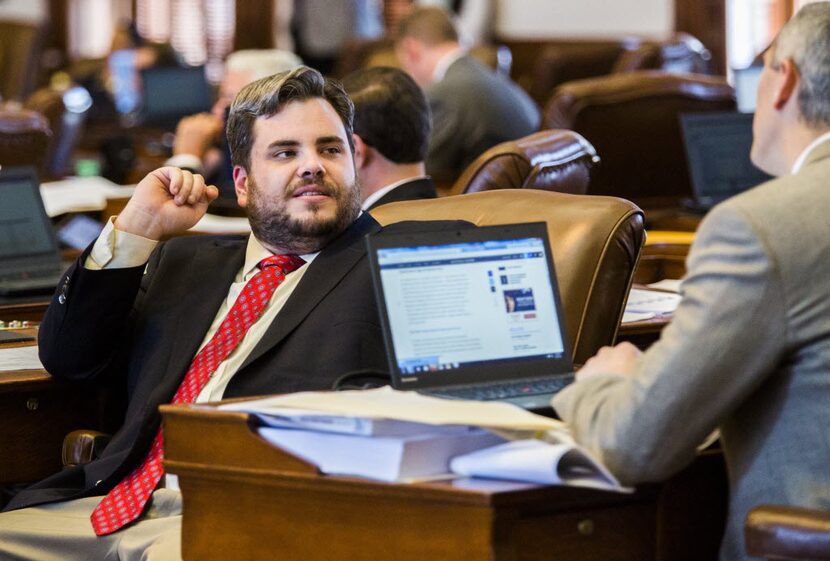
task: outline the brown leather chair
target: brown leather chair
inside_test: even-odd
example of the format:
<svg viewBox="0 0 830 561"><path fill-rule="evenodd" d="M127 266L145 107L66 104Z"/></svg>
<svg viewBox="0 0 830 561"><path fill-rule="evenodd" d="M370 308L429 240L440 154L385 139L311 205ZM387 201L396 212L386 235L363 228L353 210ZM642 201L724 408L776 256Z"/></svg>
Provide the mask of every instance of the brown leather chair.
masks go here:
<svg viewBox="0 0 830 561"><path fill-rule="evenodd" d="M0 165L18 166L29 165L40 168L43 163L51 136L51 132L46 119L42 114L21 107L14 102L0 103Z"/></svg>
<svg viewBox="0 0 830 561"><path fill-rule="evenodd" d="M451 195L502 189L537 189L577 194L586 194L592 168L599 160L593 146L577 133L567 130L544 130L514 141L504 142L489 149L468 166L450 190Z"/></svg>
<svg viewBox="0 0 830 561"><path fill-rule="evenodd" d="M711 53L699 40L690 34L681 32L664 41L645 41L637 49L623 51L615 63L612 73L619 73L652 69L676 73L692 73L711 74Z"/></svg>
<svg viewBox="0 0 830 561"><path fill-rule="evenodd" d="M610 74L614 71L616 63L624 53L633 52L641 46L641 39L626 36L618 39L563 39L551 41L544 46L532 66L532 75L529 91L532 98L542 107L547 100L551 92L558 86L566 82Z"/></svg>
<svg viewBox="0 0 830 561"><path fill-rule="evenodd" d="M749 555L779 561L830 561L830 512L804 508L764 505L751 510L747 517L745 529L746 550Z"/></svg>
<svg viewBox="0 0 830 561"><path fill-rule="evenodd" d="M624 197L646 209L676 206L680 200L692 195L678 114L689 112L728 111L736 109L734 91L723 78L699 75L666 73L659 71L639 71L565 83L555 90L543 114L543 127L571 129L583 135L596 149L603 159L593 175L588 193Z"/></svg>
<svg viewBox="0 0 830 561"><path fill-rule="evenodd" d="M505 189L434 199L391 203L372 210L372 215L383 225L405 220L442 219L461 219L480 225L542 221L547 224L568 334L575 362L581 363L594 355L599 348L614 341L633 273L644 239L643 212L630 202L618 198L584 196L528 189Z"/></svg>

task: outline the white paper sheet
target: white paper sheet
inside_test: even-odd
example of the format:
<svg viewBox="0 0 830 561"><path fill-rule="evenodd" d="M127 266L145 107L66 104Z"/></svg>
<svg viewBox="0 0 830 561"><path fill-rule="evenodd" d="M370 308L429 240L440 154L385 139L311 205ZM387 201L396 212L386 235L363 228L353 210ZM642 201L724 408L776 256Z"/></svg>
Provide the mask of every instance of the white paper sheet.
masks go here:
<svg viewBox="0 0 830 561"><path fill-rule="evenodd" d="M682 298L678 295L670 292L636 289L632 289L629 294L628 300L626 304L625 313L634 312L660 314L669 313L673 313Z"/></svg>
<svg viewBox="0 0 830 561"><path fill-rule="evenodd" d="M536 431L567 431L562 422L535 414L508 403L440 399L412 392L394 390L388 387L370 390L329 392L304 392L271 397L259 400L233 403L219 406L224 410L249 411L254 408L263 413L278 411L283 408L294 408L353 416L395 419L430 424L466 425L505 430Z"/></svg>
<svg viewBox="0 0 830 561"><path fill-rule="evenodd" d="M34 345L29 346L0 349L0 372L23 370L41 370L44 368L38 357L38 347Z"/></svg>
<svg viewBox="0 0 830 561"><path fill-rule="evenodd" d="M134 186L120 186L102 177L75 177L60 181L43 183L40 188L41 194L47 214L51 217L70 212L78 212L102 210L106 207L107 199L130 197L134 190Z"/></svg>
<svg viewBox="0 0 830 561"><path fill-rule="evenodd" d="M199 222L190 229L191 232L219 234L250 233L250 225L246 217L226 217L209 214L205 214Z"/></svg>

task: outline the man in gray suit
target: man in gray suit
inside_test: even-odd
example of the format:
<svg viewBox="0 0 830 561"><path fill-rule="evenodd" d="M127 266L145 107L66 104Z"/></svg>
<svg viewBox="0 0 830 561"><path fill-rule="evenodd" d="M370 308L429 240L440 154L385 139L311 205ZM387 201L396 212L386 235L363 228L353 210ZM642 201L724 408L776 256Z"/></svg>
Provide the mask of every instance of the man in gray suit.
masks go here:
<svg viewBox="0 0 830 561"><path fill-rule="evenodd" d="M821 2L804 6L785 27L765 54L754 123L753 162L778 178L717 206L701 224L687 262L688 273L681 286L682 301L660 341L643 354L627 343L602 350L577 373L577 382L553 398L555 410L572 428L576 439L596 453L622 481L630 484L662 480L694 459L697 446L715 429L719 427L730 480L730 511L720 557L731 560L745 558L742 531L745 515L754 506L765 502L830 509L830 262L828 244L830 217L830 3Z"/></svg>
<svg viewBox="0 0 830 561"><path fill-rule="evenodd" d="M458 34L448 14L438 7L422 7L415 10L400 22L396 44L396 52L404 68L425 90L433 115L433 127L426 164L426 171L440 181L453 180L480 154L496 144L529 135L538 129L540 118L538 109L529 96L516 84L490 70L468 55L459 43Z"/></svg>

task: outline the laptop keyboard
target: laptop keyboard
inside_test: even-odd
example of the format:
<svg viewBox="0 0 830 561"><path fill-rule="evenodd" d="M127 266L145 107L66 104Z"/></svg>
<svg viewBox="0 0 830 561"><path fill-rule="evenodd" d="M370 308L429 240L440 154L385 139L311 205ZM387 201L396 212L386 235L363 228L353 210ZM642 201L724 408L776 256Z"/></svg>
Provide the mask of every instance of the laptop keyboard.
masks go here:
<svg viewBox="0 0 830 561"><path fill-rule="evenodd" d="M549 378L483 385L479 384L472 386L462 386L450 388L432 389L428 392L433 395L458 399L465 399L482 401L507 399L516 397L556 393L574 380L573 374Z"/></svg>

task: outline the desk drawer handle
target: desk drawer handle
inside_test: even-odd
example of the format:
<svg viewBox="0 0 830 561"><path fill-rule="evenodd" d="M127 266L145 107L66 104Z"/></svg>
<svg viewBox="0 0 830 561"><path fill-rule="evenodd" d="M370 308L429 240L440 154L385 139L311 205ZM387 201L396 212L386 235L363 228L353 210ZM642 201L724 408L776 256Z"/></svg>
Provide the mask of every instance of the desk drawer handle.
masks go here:
<svg viewBox="0 0 830 561"><path fill-rule="evenodd" d="M32 411L34 411L38 409L39 405L39 400L36 398L29 398L26 402L26 406L27 410Z"/></svg>
<svg viewBox="0 0 830 561"><path fill-rule="evenodd" d="M589 536L593 534L595 528L593 520L589 519L581 520L577 525L577 529L579 534L585 536Z"/></svg>

